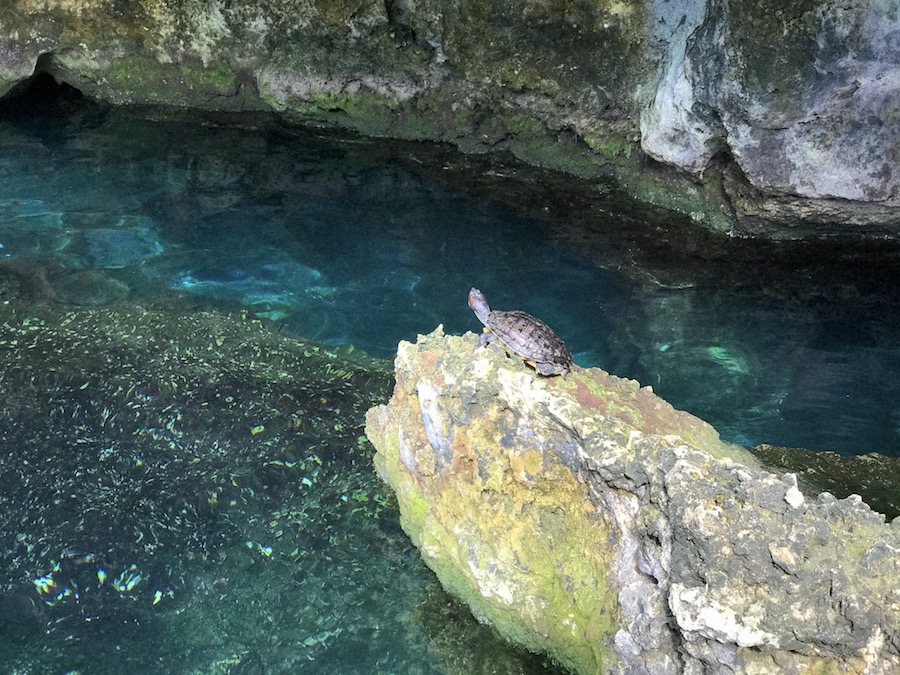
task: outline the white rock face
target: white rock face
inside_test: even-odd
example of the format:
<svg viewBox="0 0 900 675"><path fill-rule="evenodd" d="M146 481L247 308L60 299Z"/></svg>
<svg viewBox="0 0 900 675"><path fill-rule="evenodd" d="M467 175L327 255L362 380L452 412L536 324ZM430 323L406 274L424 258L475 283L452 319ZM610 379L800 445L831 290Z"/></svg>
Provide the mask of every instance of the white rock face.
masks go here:
<svg viewBox="0 0 900 675"><path fill-rule="evenodd" d="M651 44L662 46L663 74L652 103L642 112L640 120L642 150L658 161L676 165L699 176L717 151L722 147L721 133L696 114L695 107L699 104L695 83L698 78L693 64L687 52L690 39L706 17L706 7L704 2L683 1L679 2L650 2L654 15L649 29Z"/></svg>
<svg viewBox="0 0 900 675"><path fill-rule="evenodd" d="M766 645L777 645L778 641L777 636L759 629L760 616L751 614L740 616L730 607L714 601L700 588L689 588L679 584L673 584L670 590L669 602L673 614L682 630L698 633L705 638L724 643L733 643L741 647L756 647Z"/></svg>
<svg viewBox="0 0 900 675"><path fill-rule="evenodd" d="M641 116L642 150L656 159L701 176L715 153L723 149L736 161L746 178L763 193L775 196L899 205L900 179L893 170L900 153L900 106L895 95L900 87L900 17L885 4L852 3L848 6L826 6L794 13L760 2L757 14L739 6L697 0L693 2L653 2L651 35L665 45L660 67L661 77L654 99ZM768 24L759 18L770 11Z"/></svg>

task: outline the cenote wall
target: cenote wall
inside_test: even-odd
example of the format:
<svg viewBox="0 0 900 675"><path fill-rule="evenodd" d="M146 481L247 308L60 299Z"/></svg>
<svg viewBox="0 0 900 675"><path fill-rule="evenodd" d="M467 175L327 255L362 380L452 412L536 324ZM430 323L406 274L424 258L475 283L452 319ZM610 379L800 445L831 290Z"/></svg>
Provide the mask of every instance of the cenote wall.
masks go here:
<svg viewBox="0 0 900 675"><path fill-rule="evenodd" d="M446 141L472 152L509 151L525 161L599 181L611 179L642 200L682 212L710 229L731 234L789 238L812 236L899 236L898 181L892 170L900 145L894 96L900 77L900 19L884 4L857 2L750 3L719 0L574 1L570 0L254 0L14 0L0 7L0 93L6 93L37 72L45 72L93 97L122 105L151 103L228 110L273 109L298 122L344 126L375 136Z"/></svg>

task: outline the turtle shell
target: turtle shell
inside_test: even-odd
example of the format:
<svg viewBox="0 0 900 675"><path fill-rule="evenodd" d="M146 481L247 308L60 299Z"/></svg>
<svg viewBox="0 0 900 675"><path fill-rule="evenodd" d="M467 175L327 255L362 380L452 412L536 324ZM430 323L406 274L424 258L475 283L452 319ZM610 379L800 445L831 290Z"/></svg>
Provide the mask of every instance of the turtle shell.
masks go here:
<svg viewBox="0 0 900 675"><path fill-rule="evenodd" d="M493 311L488 315L487 326L493 335L509 350L527 361L537 365L546 364L545 370L564 373L570 371L573 365L571 353L563 341L546 323L531 315L521 311Z"/></svg>

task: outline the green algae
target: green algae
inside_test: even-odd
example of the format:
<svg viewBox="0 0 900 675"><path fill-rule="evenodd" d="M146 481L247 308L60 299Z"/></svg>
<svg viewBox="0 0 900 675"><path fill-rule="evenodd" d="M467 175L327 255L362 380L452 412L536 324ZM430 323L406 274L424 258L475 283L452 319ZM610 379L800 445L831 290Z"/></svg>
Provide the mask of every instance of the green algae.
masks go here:
<svg viewBox="0 0 900 675"><path fill-rule="evenodd" d="M800 448L789 448L763 444L753 448L753 452L766 467L773 471L797 473L801 488L812 494L828 492L841 499L853 494L860 495L873 509L885 515L888 520L900 516L900 496L896 487L900 482L900 459L875 453L853 456L847 456L832 452L812 451Z"/></svg>
<svg viewBox="0 0 900 675"><path fill-rule="evenodd" d="M91 71L97 79L96 87L91 90L92 96L118 104L156 104L182 106L195 106L201 103L204 109L223 111L260 111L266 109L266 104L257 92L254 77L224 60L218 60L205 64L198 59L185 59L175 62L163 62L139 55L111 58L108 63L97 59L90 59L77 52L64 52L53 56L53 60L63 72L80 73L83 78L85 71Z"/></svg>
<svg viewBox="0 0 900 675"><path fill-rule="evenodd" d="M396 97L367 90L362 90L356 93L340 92L318 92L312 95L313 106L329 121L334 123L339 122L367 135L383 135L391 129L400 103Z"/></svg>
<svg viewBox="0 0 900 675"><path fill-rule="evenodd" d="M542 122L534 117L523 113L518 113L507 118L504 123L509 132L518 135L543 135L545 132L545 128Z"/></svg>
<svg viewBox="0 0 900 675"><path fill-rule="evenodd" d="M376 466L398 497L403 527L448 592L465 603L477 618L490 624L509 641L546 653L555 661L575 672L602 672L617 624L618 610L616 593L610 590L605 578L613 564L610 552L596 545L607 537L606 527L586 501L585 487L549 449L566 442L552 433L546 438L518 438L516 415L525 414L521 402L509 403L512 414L500 403L510 388L495 396L488 392L467 393L488 406L463 428L456 428L451 444L454 457L435 458L430 444L436 441L415 425L420 405L408 367L417 358L429 360L428 342L434 335L423 338L418 347L402 344L397 361L401 379L391 404L368 412L367 433L377 446ZM484 350L473 365L471 353L472 335L444 338L457 348L445 351L440 366L449 381L457 382L459 369L483 370L482 356L493 366L509 369L509 378L531 378L526 365L502 355L501 350ZM453 417L467 414L457 410L454 395L442 400L438 414ZM408 419L412 425L403 432L404 455L399 455L398 418Z"/></svg>

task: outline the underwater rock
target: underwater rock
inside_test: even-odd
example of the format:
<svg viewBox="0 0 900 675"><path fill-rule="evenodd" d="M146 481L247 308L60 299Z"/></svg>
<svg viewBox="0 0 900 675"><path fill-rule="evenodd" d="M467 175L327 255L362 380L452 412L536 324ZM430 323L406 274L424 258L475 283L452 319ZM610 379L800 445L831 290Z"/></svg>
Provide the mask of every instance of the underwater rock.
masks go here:
<svg viewBox="0 0 900 675"><path fill-rule="evenodd" d="M861 495L872 508L890 519L900 517L900 457L892 457L874 453L862 455L844 455L834 452L821 451L815 452L801 448L791 448L762 444L753 448L754 454L770 469L797 474L801 489L817 493L827 491L841 498L856 494Z"/></svg>
<svg viewBox="0 0 900 675"><path fill-rule="evenodd" d="M900 672L900 519L889 524L856 496L838 500L826 492L815 497L802 493L793 474L779 476L763 470L748 450L722 442L710 425L665 403L648 388L597 369L576 369L567 380L542 378L495 346L479 350L476 335L445 336L441 328L412 344L401 341L395 363L396 385L391 402L368 411L366 432L377 449L376 468L398 495L402 526L447 590L467 603L478 620L492 623L508 639L546 653L575 672L661 675L683 673Z"/></svg>
<svg viewBox="0 0 900 675"><path fill-rule="evenodd" d="M31 289L48 284L45 271L34 271L43 281L29 281L22 261L5 261L0 270L0 369L5 397L0 412L0 551L0 661L9 672L145 672L149 664L161 672L226 672L216 662L262 663L265 672L299 672L337 661L343 644L354 641L360 660L387 658L391 672L405 672L406 653L372 655L385 644L371 639L373 623L399 643L410 643L400 620L417 602L418 575L406 538L394 526L394 517L377 517L386 508L383 485L371 469L371 450L362 435L363 412L389 393L388 367L350 349L333 350L286 335L244 314L178 311L177 302L161 301L164 308L125 303L104 309L62 307Z"/></svg>
<svg viewBox="0 0 900 675"><path fill-rule="evenodd" d="M193 251L179 255L172 255L158 262L150 262L143 267L144 273L153 278L161 279L170 289L222 301L231 301L253 309L255 316L278 320L296 311L320 304L336 292L334 288L326 285L322 273L295 260L289 255L273 247L260 246L251 250L225 251L212 255L207 252Z"/></svg>
<svg viewBox="0 0 900 675"><path fill-rule="evenodd" d="M115 228L91 228L82 232L87 261L90 266L105 269L117 269L126 267L131 264L159 255L165 248L155 230L155 225L151 219L137 216L125 216L120 219Z"/></svg>
<svg viewBox="0 0 900 675"><path fill-rule="evenodd" d="M71 243L72 235L65 228L63 212L53 210L44 200L30 199L0 200L0 255L6 258L26 259L47 257L61 252Z"/></svg>
<svg viewBox="0 0 900 675"><path fill-rule="evenodd" d="M89 307L98 307L117 303L123 301L129 296L131 289L127 284L98 270L76 270L53 279L52 284L54 298L65 303Z"/></svg>

